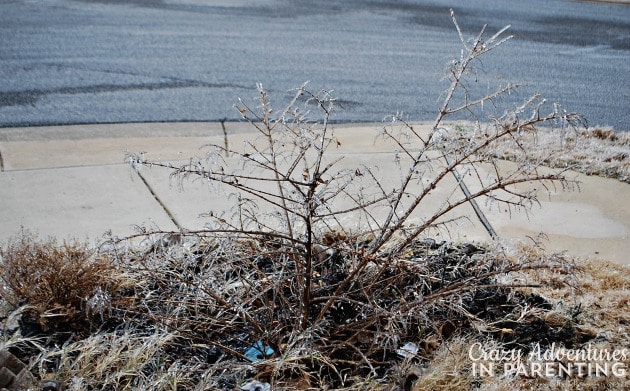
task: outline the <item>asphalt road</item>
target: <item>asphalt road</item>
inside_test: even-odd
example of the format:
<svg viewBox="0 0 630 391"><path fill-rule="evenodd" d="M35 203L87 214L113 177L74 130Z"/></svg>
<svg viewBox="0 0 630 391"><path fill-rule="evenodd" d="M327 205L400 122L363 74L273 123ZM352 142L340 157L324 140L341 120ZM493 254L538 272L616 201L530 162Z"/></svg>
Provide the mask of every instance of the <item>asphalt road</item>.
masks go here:
<svg viewBox="0 0 630 391"><path fill-rule="evenodd" d="M560 101L567 110L581 112L592 125L605 125L630 131L630 6L563 0L442 1L348 0L108 0L96 1L44 0L0 1L0 126L13 126L150 121L196 121L237 120L241 117L234 107L240 97L255 106L256 83L264 84L277 107L287 102L288 91L308 80L310 90L331 89L339 104L332 120L343 122L374 122L400 112L411 121L434 119L439 105L439 97L447 86L443 76L450 61L459 56L461 45L447 9L453 7L465 34L472 36L486 23L491 34L509 23L515 38L483 60L468 85L472 96L509 83L523 84L519 92L485 109L484 115L497 115L531 93L541 93L550 102Z"/></svg>

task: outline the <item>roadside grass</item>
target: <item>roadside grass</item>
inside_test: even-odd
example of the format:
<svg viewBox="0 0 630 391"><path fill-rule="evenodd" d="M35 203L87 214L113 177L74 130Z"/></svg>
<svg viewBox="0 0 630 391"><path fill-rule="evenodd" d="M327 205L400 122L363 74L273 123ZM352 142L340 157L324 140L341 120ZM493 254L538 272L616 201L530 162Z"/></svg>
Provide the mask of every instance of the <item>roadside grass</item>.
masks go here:
<svg viewBox="0 0 630 391"><path fill-rule="evenodd" d="M493 145L491 153L498 158L515 161L530 160L542 161L547 166L554 168L568 168L585 174L617 179L622 182L630 183L630 131L616 131L612 129L603 127L594 127L592 128L570 129L560 132L552 128L540 128L535 132L528 132L521 138L519 147L515 149L513 144L505 142L499 142ZM462 133L474 135L474 125L461 123L457 127Z"/></svg>

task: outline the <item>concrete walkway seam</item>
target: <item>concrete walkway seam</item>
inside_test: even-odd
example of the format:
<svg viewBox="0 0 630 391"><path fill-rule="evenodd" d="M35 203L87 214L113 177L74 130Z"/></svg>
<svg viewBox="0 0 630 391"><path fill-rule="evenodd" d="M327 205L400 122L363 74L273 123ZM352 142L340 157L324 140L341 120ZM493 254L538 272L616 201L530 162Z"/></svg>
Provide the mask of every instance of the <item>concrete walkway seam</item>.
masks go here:
<svg viewBox="0 0 630 391"><path fill-rule="evenodd" d="M167 215L169 218L181 233L183 230L182 226L177 220L168 208L162 201L154 190L150 185L141 172L136 170L136 172L153 197Z"/></svg>
<svg viewBox="0 0 630 391"><path fill-rule="evenodd" d="M220 123L223 131L224 137L225 156L227 157L229 156L229 152L228 135L227 130L225 124L225 120L221 120Z"/></svg>

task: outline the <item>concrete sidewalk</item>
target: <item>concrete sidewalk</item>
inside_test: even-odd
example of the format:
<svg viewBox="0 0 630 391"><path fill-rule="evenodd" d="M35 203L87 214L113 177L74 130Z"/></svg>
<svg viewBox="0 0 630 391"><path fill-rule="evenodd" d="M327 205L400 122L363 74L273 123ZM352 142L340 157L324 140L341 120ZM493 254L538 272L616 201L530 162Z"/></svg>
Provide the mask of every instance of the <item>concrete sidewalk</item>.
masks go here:
<svg viewBox="0 0 630 391"><path fill-rule="evenodd" d="M142 225L167 230L202 228L208 222L203 213L226 211L230 202L224 195L211 191L205 183L190 181L180 183L165 170L143 168L138 175L125 161L125 151L145 152L148 159L169 162L186 162L191 156L204 156L203 144L228 144L232 148L240 148L245 140L253 136L253 128L247 123L170 123L91 125L27 128L0 128L0 244L19 233L22 227L43 236L97 240L109 229L114 235L123 236L134 233L135 226ZM630 185L613 180L575 174L580 183L580 192L558 192L540 197L541 203L528 213L502 210L482 204L484 213L500 237L509 240L529 240L543 233L549 240L543 243L549 251L565 251L574 256L605 259L630 265ZM345 157L338 166L349 168L362 164L376 167L394 182L398 171L392 158L392 146L381 142L373 143L380 125L337 125L335 130L341 146L333 151L334 156ZM451 241L487 241L492 240L470 206L466 204L444 218L463 218L449 230ZM461 194L455 179L447 178L443 186L436 188L426 202L426 210L437 207L447 199ZM422 210L412 216L411 222L424 218Z"/></svg>

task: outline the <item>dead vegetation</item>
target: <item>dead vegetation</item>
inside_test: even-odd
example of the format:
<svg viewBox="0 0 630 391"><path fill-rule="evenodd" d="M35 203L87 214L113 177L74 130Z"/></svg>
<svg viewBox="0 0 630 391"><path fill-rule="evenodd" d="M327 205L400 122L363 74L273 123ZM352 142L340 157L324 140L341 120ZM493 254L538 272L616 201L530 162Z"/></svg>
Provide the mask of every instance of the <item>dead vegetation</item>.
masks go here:
<svg viewBox="0 0 630 391"><path fill-rule="evenodd" d="M492 94L474 97L466 81L479 57L505 43L504 29L487 38L484 27L478 36L465 40L454 19L464 50L448 71L449 87L430 133L422 134L400 118L383 128L382 137L393 146L392 156L400 172L383 174L370 165L342 166L342 158L333 153L339 143L329 122L336 100L327 92L312 93L302 86L285 108L275 112L262 86L257 109L241 101L238 109L260 135L240 149L228 149L223 145L208 146L208 154L181 165L146 160L143 154L128 154L131 166L169 169L184 187L187 180L200 180L236 202L229 213L208 212L208 228L198 231L165 232L143 229L132 238L108 238L96 252L79 245L40 243L26 234L2 249L3 298L9 308L3 329L3 347L27 363L39 379L56 378L73 390L126 390L253 389L252 380L275 389L381 389L385 390L466 389L535 384L544 380L518 377L485 378L474 375L467 349L473 341L508 349L549 348L555 344L578 350L590 342L627 344L627 320L623 314L614 326L604 325L607 313L595 311L595 298L583 307L576 277L582 269L560 254L549 255L535 246L516 250L434 240L437 235L452 229L453 211L485 199L511 210L529 208L544 189L571 189L574 184L565 177L565 168L551 172L543 167L544 159L523 159L505 168L490 151L505 142L522 149L539 125L576 133L581 118L534 97L492 118L491 124L473 127L473 134L444 126L445 117L463 113L479 115L515 86L500 86ZM602 294L627 292L627 273L621 272L609 285L596 287ZM424 208L437 189L446 197L433 208ZM611 388L628 380L596 379ZM316 123L310 119L313 111L322 117ZM576 379L558 380L567 387ZM616 306L627 306L628 300L618 300Z"/></svg>
<svg viewBox="0 0 630 391"><path fill-rule="evenodd" d="M2 282L0 297L13 308L21 308L22 319L29 318L33 320L33 331L21 330L24 336L46 332L53 333L70 329L83 329L90 325L93 315L105 316L112 292L119 288L120 282L110 276L114 268L105 254L97 254L86 246L78 243L64 243L60 246L52 239L41 243L32 235L25 233L19 238L0 251L2 262L0 266L0 278Z"/></svg>
<svg viewBox="0 0 630 391"><path fill-rule="evenodd" d="M535 294L544 299L549 306L542 312L536 307L526 308L520 317L530 319L528 327L545 324L565 336L573 335L573 344L564 342L561 346L576 349L592 349L601 352L628 349L630 338L630 271L627 266L595 260L582 260L575 263L573 269L577 283L565 285L566 275L552 269L541 269L524 273L535 275L535 279L545 281L545 286L534 290L527 288L518 290L523 294ZM505 341L481 339L478 334L467 334L462 338L458 338L437 352L415 385L415 390L434 389L438 390L457 389L507 390L522 389L561 390L624 390L630 388L630 355L619 361L625 370L617 376L592 376L536 376L516 374L491 377L475 376L471 370L473 364L469 354L470 345L482 341L484 349L506 349ZM544 252L540 247L520 245L503 253L510 259L544 256ZM544 333L531 329L532 341L538 343L545 340ZM460 369L457 376L449 376L454 367ZM514 273L513 277L518 281L523 278Z"/></svg>
<svg viewBox="0 0 630 391"><path fill-rule="evenodd" d="M72 389L152 389L156 390L237 389L252 380L273 385L273 389L438 389L521 389L534 386L550 389L573 389L578 380L519 376L487 377L474 376L468 349L477 341L490 348L531 350L535 344L548 349L552 344L577 350L589 345L611 349L626 348L629 337L630 272L622 266L594 262L577 264L558 255L548 255L538 247L511 249L426 241L416 242L405 253L393 258L373 258L325 316L313 326L303 331L295 321L300 311L301 292L293 290L293 264L276 241L236 241L226 237L190 237L170 246L158 246L160 235L142 245L104 248L92 258L109 258L108 280L125 281L124 288L113 290L103 317L95 313L88 322L64 323L64 330L39 327L48 316L46 311L25 316L22 308L4 318L3 347L28 364L39 379L54 379ZM371 244L353 237L332 245L328 257L314 267L312 316L319 314L327 299L356 265L362 248ZM580 378L579 383L587 389L623 389L629 378ZM28 242L18 240L10 247L14 252L22 245L33 246L31 236ZM91 298L85 296L81 308L87 307ZM35 245L52 248L50 243Z"/></svg>
<svg viewBox="0 0 630 391"><path fill-rule="evenodd" d="M489 152L502 159L517 161L529 160L542 161L545 165L556 168L568 168L589 175L613 178L626 183L630 183L630 132L622 132L599 127L586 129L570 130L561 133L553 129L540 128L537 132L526 132L519 141L519 147L515 149L513 143L497 142ZM474 126L460 126L461 131L472 134Z"/></svg>

